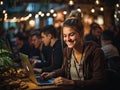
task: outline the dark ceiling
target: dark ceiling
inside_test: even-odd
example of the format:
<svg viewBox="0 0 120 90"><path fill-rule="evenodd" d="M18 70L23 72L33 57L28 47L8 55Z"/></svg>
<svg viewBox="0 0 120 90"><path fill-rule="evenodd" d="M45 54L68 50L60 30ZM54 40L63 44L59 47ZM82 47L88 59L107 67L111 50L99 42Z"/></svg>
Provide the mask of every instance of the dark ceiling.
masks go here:
<svg viewBox="0 0 120 90"><path fill-rule="evenodd" d="M38 3L42 3L40 4L45 3L47 4L52 3L62 4L66 4L70 1L68 0L2 0L6 3L4 4L12 4L13 6L14 3L19 4L25 2L30 3L28 2ZM94 4L95 2L95 0L72 0L76 3L74 4ZM108 5L106 4L113 4L119 2L120 2L120 0L99 0L100 2L100 3Z"/></svg>
<svg viewBox="0 0 120 90"><path fill-rule="evenodd" d="M69 0L17 0L15 1L22 2L33 2L46 3L60 3L58 4L68 3ZM84 4L88 3L86 4L90 3L94 3L96 1L94 0L72 0L76 3L86 3ZM99 0L100 2L105 3L115 3L119 1L120 0Z"/></svg>
<svg viewBox="0 0 120 90"><path fill-rule="evenodd" d="M28 3L34 3L41 4L41 6L47 5L47 6L51 4L58 4L59 5L64 4L68 4L69 0L3 0L4 4L0 6L0 11L5 10L9 11L7 12L13 12L11 13L16 12L21 12L19 11L23 12L23 10L25 10L27 6ZM115 5L113 4L120 2L120 0L99 0L101 5L110 6L111 8L111 5ZM75 4L95 4L95 0L73 0Z"/></svg>

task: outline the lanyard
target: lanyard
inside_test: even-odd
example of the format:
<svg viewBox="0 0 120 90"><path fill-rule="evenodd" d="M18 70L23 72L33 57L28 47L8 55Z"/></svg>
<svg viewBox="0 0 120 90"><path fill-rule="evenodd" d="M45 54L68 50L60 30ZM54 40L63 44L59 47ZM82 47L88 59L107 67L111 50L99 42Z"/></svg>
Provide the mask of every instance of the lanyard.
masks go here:
<svg viewBox="0 0 120 90"><path fill-rule="evenodd" d="M84 47L83 46L82 54L80 59L80 66L79 66L79 70L77 69L77 66L75 60L74 60L74 65L75 65L76 70L78 77L81 79L80 74L79 75L82 66L83 67L82 65L84 65L82 64L83 60L82 60L83 59ZM82 61L82 62L81 62Z"/></svg>

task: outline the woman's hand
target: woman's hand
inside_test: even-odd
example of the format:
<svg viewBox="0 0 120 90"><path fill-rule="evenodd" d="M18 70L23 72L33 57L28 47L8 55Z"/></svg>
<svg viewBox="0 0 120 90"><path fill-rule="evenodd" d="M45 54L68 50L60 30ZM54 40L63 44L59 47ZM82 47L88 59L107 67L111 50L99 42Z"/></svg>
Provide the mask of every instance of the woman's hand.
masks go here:
<svg viewBox="0 0 120 90"><path fill-rule="evenodd" d="M54 82L55 85L74 85L74 81L72 80L67 79L62 77L59 77L55 79Z"/></svg>

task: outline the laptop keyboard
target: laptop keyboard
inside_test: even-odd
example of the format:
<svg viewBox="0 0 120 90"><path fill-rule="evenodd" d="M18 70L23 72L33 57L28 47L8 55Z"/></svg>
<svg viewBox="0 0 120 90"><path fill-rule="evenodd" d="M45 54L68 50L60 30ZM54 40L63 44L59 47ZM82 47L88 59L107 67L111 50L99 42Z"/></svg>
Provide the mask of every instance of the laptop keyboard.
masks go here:
<svg viewBox="0 0 120 90"><path fill-rule="evenodd" d="M50 83L49 80L43 80L45 81L42 80L38 77L36 78L39 83Z"/></svg>

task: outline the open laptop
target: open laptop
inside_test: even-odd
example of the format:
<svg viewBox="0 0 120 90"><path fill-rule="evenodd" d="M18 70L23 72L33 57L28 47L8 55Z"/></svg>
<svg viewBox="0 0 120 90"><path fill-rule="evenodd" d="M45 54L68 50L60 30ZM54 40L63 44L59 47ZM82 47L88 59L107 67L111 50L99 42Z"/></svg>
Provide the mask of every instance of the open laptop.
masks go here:
<svg viewBox="0 0 120 90"><path fill-rule="evenodd" d="M26 71L30 80L37 85L53 85L54 78L53 80L53 78L48 80L41 81L40 76L36 76L34 73L33 69L29 61L29 60L28 56L22 53L19 53L19 54L21 61L23 67Z"/></svg>

